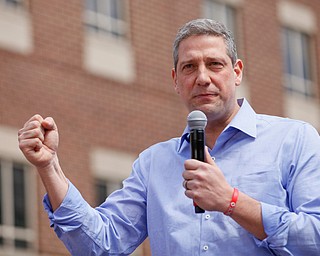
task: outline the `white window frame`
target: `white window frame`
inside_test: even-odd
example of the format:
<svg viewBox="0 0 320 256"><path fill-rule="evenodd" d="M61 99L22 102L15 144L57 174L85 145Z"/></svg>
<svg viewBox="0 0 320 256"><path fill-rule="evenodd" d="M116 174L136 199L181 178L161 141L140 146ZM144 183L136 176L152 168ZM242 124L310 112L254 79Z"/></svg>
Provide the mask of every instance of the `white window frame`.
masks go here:
<svg viewBox="0 0 320 256"><path fill-rule="evenodd" d="M313 97L315 94L315 85L312 79L312 64L311 51L312 43L311 39L309 35L301 31L291 29L287 27L283 27L282 30L283 56L284 68L284 86L287 90L302 94L307 97Z"/></svg>
<svg viewBox="0 0 320 256"><path fill-rule="evenodd" d="M132 165L136 157L132 154L105 148L96 148L91 151L90 156L90 163L91 169L95 178L112 181L120 182L126 178L130 175L132 169Z"/></svg>
<svg viewBox="0 0 320 256"><path fill-rule="evenodd" d="M236 2L238 1L230 1L208 0L204 0L202 5L203 9L202 11L204 18L208 18L222 22L233 34L235 38L237 33L235 25L236 24L235 17L235 8L239 3Z"/></svg>
<svg viewBox="0 0 320 256"><path fill-rule="evenodd" d="M107 189L106 197L115 190L121 188L121 184L123 180L127 178L130 174L132 169L132 165L135 159L134 155L127 153L110 149L102 148L96 148L90 152L90 163L91 169L93 173L94 180L100 184L104 184Z"/></svg>
<svg viewBox="0 0 320 256"><path fill-rule="evenodd" d="M18 1L22 4L16 4L18 5L8 3L6 0L0 0L0 48L15 52L22 54L29 54L33 52L33 43L32 24L30 16L28 9L28 0L22 0Z"/></svg>
<svg viewBox="0 0 320 256"><path fill-rule="evenodd" d="M84 25L85 23L83 65L88 72L101 77L118 81L128 85L133 82L135 78L135 68L134 55L130 41L129 30L129 10L128 6L131 2L127 1L123 1L123 8L122 13L123 18L119 19L113 19L110 15L91 11L93 10L84 10ZM101 4L101 0L94 0L100 2ZM114 28L118 28L115 32Z"/></svg>
<svg viewBox="0 0 320 256"><path fill-rule="evenodd" d="M121 179L117 180L109 180L106 178L97 178L96 176L95 181L95 189L96 193L98 193L97 188L98 190L97 186L103 186L106 191L106 192L100 200L99 195L96 195L96 203L97 205L103 203L106 198L113 192L121 188L122 188L122 183Z"/></svg>
<svg viewBox="0 0 320 256"><path fill-rule="evenodd" d="M311 40L311 49L310 47L311 55L311 77L312 81L301 81L301 78L296 78L291 76L287 77L285 70L283 76L283 87L286 88L286 84L290 79L293 84L303 83L302 84L307 83L307 88L313 86L313 94L310 95L292 90L285 90L284 99L284 115L291 118L303 120L312 124L318 129L320 129L320 118L319 95L318 88L314 85L318 84L316 76L312 75L316 72L314 69L316 65L314 65L315 60L312 58L314 49L312 39ZM282 27L286 27L296 31L299 31L308 35L312 38L317 32L317 20L315 11L310 6L286 0L279 0L277 4L278 19ZM297 88L298 85L293 85Z"/></svg>
<svg viewBox="0 0 320 256"><path fill-rule="evenodd" d="M2 222L0 225L0 235L5 240L4 244L0 246L0 255L13 256L20 256L24 255L29 256L36 256L38 247L37 222L38 211L36 199L37 197L36 175L34 170L26 161L19 149L17 139L17 130L9 127L0 126L0 140L2 143L0 144L1 184L2 218ZM13 184L13 164L18 164L24 167L23 168L25 181L24 195L26 200L25 205L26 227L16 227L14 224L14 204L13 199L14 197L12 184ZM17 248L14 243L15 239L17 239L28 242L31 248Z"/></svg>
<svg viewBox="0 0 320 256"><path fill-rule="evenodd" d="M124 7L124 0L85 0L85 3L89 2L94 5L96 10L91 10L87 8L87 4L85 4L85 24L88 30L92 30L98 33L103 33L110 36L117 37L126 37L128 31L125 12L125 11L120 9ZM113 17L112 13L112 9L116 9L117 14Z"/></svg>

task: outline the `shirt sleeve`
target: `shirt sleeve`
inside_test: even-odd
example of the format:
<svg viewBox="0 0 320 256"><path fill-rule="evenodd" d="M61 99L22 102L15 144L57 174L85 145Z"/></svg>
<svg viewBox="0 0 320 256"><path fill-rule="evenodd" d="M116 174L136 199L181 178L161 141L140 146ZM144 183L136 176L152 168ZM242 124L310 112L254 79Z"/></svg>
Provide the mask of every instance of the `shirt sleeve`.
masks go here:
<svg viewBox="0 0 320 256"><path fill-rule="evenodd" d="M145 187L140 175L133 171L130 177L124 181L124 187L110 195L104 203L97 208L93 208L87 203L73 184L69 180L69 189L60 207L53 212L48 196L44 196L44 207L48 214L50 225L54 230L59 238L65 245L72 255L128 255L134 251L145 239L147 235L146 226L145 193Z"/></svg>
<svg viewBox="0 0 320 256"><path fill-rule="evenodd" d="M320 141L319 136L316 130L308 124L304 124L298 135L294 138L296 142L292 151L286 153L288 154L292 153L290 168L287 173L287 181L285 185L287 192L287 208L284 208L261 202L262 211L262 215L265 231L268 236L265 240L261 241L256 239L257 245L266 247L277 255L318 255L320 250L320 155Z"/></svg>

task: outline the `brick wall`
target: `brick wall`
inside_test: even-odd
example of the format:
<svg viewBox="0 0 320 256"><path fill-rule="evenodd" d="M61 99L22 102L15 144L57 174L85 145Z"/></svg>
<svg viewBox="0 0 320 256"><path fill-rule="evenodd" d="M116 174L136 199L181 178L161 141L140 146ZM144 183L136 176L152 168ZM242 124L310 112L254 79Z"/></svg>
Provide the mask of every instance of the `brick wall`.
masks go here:
<svg viewBox="0 0 320 256"><path fill-rule="evenodd" d="M130 1L130 15L131 37L136 63L136 80L131 84L123 84L88 74L82 67L83 36L82 13L82 1L73 0L65 1L61 0L53 1L30 0L30 10L33 24L34 52L30 55L20 55L0 48L0 124L18 128L33 114L38 113L44 116L54 116L59 128L61 139L59 151L61 163L67 175L81 191L83 195L89 202L93 202L93 186L88 157L91 147L97 146L112 148L136 154L155 142L180 135L185 126L187 113L172 89L171 73L172 63L172 44L177 28L190 19L199 17L201 9L201 1L171 0ZM250 101L258 112L283 115L282 71L279 26L276 11L277 0L244 0L239 9L240 46L241 57L245 60L245 78L250 90ZM48 220L41 206L39 212L39 251L48 255L62 255L67 253L48 225ZM317 14L317 23L320 28L320 5L317 0L296 0L313 8ZM40 206L44 190L40 184L38 197ZM320 54L318 49L316 56L319 62Z"/></svg>
<svg viewBox="0 0 320 256"><path fill-rule="evenodd" d="M245 74L249 84L252 97L250 99L257 112L262 112L272 114L280 115L283 113L281 100L283 96L282 83L282 57L281 52L279 23L277 17L276 0L262 1L254 0L247 2L243 9L244 23L245 33L244 37L246 50L245 54Z"/></svg>

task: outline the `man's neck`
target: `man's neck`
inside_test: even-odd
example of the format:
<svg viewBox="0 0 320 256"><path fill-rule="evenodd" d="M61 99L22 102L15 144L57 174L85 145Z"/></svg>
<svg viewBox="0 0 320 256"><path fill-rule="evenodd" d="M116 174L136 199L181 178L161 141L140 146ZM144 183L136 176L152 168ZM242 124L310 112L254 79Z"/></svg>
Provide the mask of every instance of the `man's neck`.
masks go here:
<svg viewBox="0 0 320 256"><path fill-rule="evenodd" d="M241 107L237 105L234 112L227 118L218 120L211 120L211 122L209 117L209 119L206 128L206 145L210 148L212 149L214 146L218 137L223 131L230 123L234 117L238 112L240 108Z"/></svg>
<svg viewBox="0 0 320 256"><path fill-rule="evenodd" d="M222 132L226 126L220 127L215 126L214 128L210 128L210 126L207 126L206 129L206 136L205 141L206 139L206 145L211 149L213 148L215 144L217 139Z"/></svg>

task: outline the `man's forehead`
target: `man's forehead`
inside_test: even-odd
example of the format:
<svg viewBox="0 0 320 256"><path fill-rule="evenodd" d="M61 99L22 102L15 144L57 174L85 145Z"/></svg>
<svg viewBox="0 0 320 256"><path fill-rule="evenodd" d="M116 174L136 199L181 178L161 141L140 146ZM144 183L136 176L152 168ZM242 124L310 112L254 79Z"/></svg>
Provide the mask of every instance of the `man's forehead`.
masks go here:
<svg viewBox="0 0 320 256"><path fill-rule="evenodd" d="M204 36L200 37L200 36L195 37L195 36L190 37L182 41L179 48L179 61L183 61L190 58L196 57L202 55L207 55L213 57L218 56L222 57L223 55L227 55L227 49L224 41L222 37L204 35Z"/></svg>
<svg viewBox="0 0 320 256"><path fill-rule="evenodd" d="M179 52L191 49L191 50L196 49L203 50L201 49L212 48L222 48L226 49L226 45L224 40L223 37L221 37L210 35L199 35L195 36L191 36L181 41L179 47Z"/></svg>

